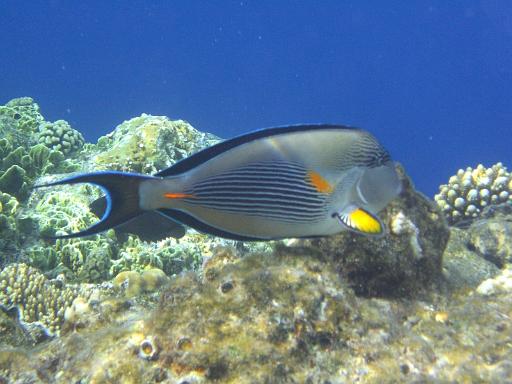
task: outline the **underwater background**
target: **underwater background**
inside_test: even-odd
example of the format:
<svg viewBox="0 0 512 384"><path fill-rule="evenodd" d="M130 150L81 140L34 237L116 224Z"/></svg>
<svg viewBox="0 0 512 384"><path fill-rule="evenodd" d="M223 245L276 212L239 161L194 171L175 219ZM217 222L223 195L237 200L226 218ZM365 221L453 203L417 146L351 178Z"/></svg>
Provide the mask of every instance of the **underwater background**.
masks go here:
<svg viewBox="0 0 512 384"><path fill-rule="evenodd" d="M143 112L188 120L195 128L226 138L260 128L297 123L335 123L361 127L374 133L400 162L405 164L419 189L432 197L439 185L459 168L480 163L487 165L511 159L508 136L512 125L512 11L509 2L499 0L380 2L316 1L91 1L80 3L56 0L35 1L24 7L15 1L1 1L0 32L2 37L0 101L6 102L14 97L31 96L38 102L49 120L66 119L90 141L110 131L123 120Z"/></svg>
<svg viewBox="0 0 512 384"><path fill-rule="evenodd" d="M0 229L0 383L322 383L512 383L512 177L511 168L512 78L512 8L507 1L315 2L271 1L142 1L78 2L52 0L26 2L0 1ZM257 242L227 240L189 229L183 237L150 241L118 228L85 238L55 239L50 237L80 231L99 221L93 202L102 192L90 184L33 188L77 173L110 170L153 174L227 138L264 127L309 122L326 122L357 126L371 131L392 154L403 191L377 214L387 230L385 236L371 237L347 231L328 237Z"/></svg>

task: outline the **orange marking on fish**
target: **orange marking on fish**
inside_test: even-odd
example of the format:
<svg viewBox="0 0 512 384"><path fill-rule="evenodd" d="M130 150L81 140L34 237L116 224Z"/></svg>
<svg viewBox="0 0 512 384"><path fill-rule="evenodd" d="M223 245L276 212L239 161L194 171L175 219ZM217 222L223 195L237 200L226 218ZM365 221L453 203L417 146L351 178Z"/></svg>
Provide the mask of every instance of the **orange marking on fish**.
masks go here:
<svg viewBox="0 0 512 384"><path fill-rule="evenodd" d="M330 185L328 181L325 179L319 174L313 171L309 171L307 175L308 178L311 184L315 187L318 192L323 193L329 193L333 192L334 188Z"/></svg>
<svg viewBox="0 0 512 384"><path fill-rule="evenodd" d="M171 199L192 198L196 197L192 194L178 193L166 193L165 192L164 197Z"/></svg>

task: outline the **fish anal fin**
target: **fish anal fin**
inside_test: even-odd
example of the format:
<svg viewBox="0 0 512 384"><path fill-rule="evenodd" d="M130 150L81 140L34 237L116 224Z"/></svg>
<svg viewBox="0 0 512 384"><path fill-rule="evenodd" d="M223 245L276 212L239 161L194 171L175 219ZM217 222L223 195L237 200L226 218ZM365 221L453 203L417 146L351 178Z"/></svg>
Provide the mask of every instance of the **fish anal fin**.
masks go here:
<svg viewBox="0 0 512 384"><path fill-rule="evenodd" d="M381 235L384 233L384 229L383 225L381 221L378 217L364 209L359 207L356 207L346 212L337 215L340 221L349 229L356 232L369 235Z"/></svg>
<svg viewBox="0 0 512 384"><path fill-rule="evenodd" d="M334 189L332 185L323 177L318 173L314 171L309 171L306 177L310 184L312 184L319 193L324 193L328 194L333 192Z"/></svg>

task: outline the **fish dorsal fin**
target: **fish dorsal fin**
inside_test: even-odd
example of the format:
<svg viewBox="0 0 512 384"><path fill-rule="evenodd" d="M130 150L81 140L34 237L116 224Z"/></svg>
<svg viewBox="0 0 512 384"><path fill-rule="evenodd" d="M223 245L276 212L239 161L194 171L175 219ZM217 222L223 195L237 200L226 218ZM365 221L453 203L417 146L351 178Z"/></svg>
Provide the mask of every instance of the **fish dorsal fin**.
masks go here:
<svg viewBox="0 0 512 384"><path fill-rule="evenodd" d="M179 175L231 149L254 140L284 134L298 132L317 130L337 129L342 130L357 130L359 129L340 125L318 124L309 124L307 125L295 125L263 129L252 132L223 141L202 150L178 162L172 166L155 174L155 176L163 177Z"/></svg>
<svg viewBox="0 0 512 384"><path fill-rule="evenodd" d="M337 215L342 224L349 229L355 232L367 235L374 235L378 236L384 234L384 227L382 221L377 216L362 208L355 206L351 206L350 208Z"/></svg>

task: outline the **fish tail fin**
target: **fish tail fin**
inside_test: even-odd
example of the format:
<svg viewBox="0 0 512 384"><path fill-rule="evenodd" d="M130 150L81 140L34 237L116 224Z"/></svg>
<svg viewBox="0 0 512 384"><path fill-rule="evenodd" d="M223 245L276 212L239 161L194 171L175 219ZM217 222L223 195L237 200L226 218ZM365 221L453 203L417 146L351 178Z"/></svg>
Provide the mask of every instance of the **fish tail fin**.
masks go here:
<svg viewBox="0 0 512 384"><path fill-rule="evenodd" d="M155 177L137 174L112 171L106 171L104 172L96 172L81 174L46 184L37 185L33 188L47 187L61 185L68 185L82 183L89 183L97 186L101 188L105 194L106 204L106 208L99 222L82 231L64 235L53 236L50 238L59 239L66 239L93 235L110 229L127 222L140 215L145 212L140 208L139 199L139 187L142 182Z"/></svg>

